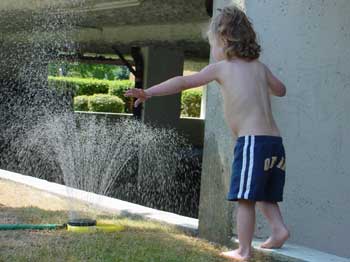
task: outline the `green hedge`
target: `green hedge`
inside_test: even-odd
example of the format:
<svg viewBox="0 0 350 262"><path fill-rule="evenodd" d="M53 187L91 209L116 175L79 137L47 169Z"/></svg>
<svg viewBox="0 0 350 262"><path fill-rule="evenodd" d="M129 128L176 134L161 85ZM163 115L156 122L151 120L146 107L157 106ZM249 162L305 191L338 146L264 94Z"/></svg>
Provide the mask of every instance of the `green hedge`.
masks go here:
<svg viewBox="0 0 350 262"><path fill-rule="evenodd" d="M84 95L82 96L78 96L74 97L74 110L77 111L89 111L89 96Z"/></svg>
<svg viewBox="0 0 350 262"><path fill-rule="evenodd" d="M94 95L89 97L89 111L98 112L105 112L120 113L124 112L124 107L125 103L119 97L105 94L96 94Z"/></svg>
<svg viewBox="0 0 350 262"><path fill-rule="evenodd" d="M89 96L96 94L106 94L113 95L117 96L122 99L125 104L125 112L130 113L132 112L132 103L133 99L130 97L125 97L124 92L130 88L134 87L134 82L129 80L120 80L112 81L106 80L88 79L69 77L55 77L49 76L49 82L50 86L58 88L64 88L68 89L73 90L76 96L88 95Z"/></svg>
<svg viewBox="0 0 350 262"><path fill-rule="evenodd" d="M123 113L124 111L124 103L119 97L106 94L94 94L96 95L88 96L78 96L74 98L74 110L77 111L83 111L102 112Z"/></svg>
<svg viewBox="0 0 350 262"><path fill-rule="evenodd" d="M123 95L123 91L133 87L134 83L129 80L115 80L115 81L84 78L64 77L55 77L49 76L49 84L56 87L65 88L73 90L77 96L83 95L104 94L116 95L120 97Z"/></svg>
<svg viewBox="0 0 350 262"><path fill-rule="evenodd" d="M109 88L109 90L108 94L111 95L117 96L122 99L125 104L125 112L128 113L132 113L133 107L133 98L131 97L125 97L124 94L127 90L133 88L135 83L129 80L120 80L118 81L113 81L113 82Z"/></svg>
<svg viewBox="0 0 350 262"><path fill-rule="evenodd" d="M189 89L182 92L181 101L182 116L193 117L200 117L201 104L202 94L202 89Z"/></svg>
<svg viewBox="0 0 350 262"><path fill-rule="evenodd" d="M85 95L92 95L98 93L102 93L107 94L112 81L104 80L89 79L69 77L49 77L49 85L62 88L66 88L74 91L74 92L76 96Z"/></svg>
<svg viewBox="0 0 350 262"><path fill-rule="evenodd" d="M108 94L111 96L116 96L122 100L124 109L120 112L132 113L133 103L133 98L124 96L125 91L134 87L134 83L129 80L121 80L111 81L107 80L85 79L69 77L55 77L49 76L49 83L52 87L70 89L74 91L76 96L80 98L75 97L74 102L75 111L95 111L90 106L87 106L87 100L91 99L87 97L95 94ZM182 92L181 105L182 110L181 115L187 117L200 117L200 112L202 93L202 88L196 89L189 89ZM106 110L110 107L102 105L102 103L110 104L110 98L104 97L98 97L94 100L100 101L104 101L106 102L91 102L95 105L91 106L97 110ZM97 112L115 112L113 111L96 111ZM117 110L121 110L119 106ZM99 105L95 104L99 103Z"/></svg>

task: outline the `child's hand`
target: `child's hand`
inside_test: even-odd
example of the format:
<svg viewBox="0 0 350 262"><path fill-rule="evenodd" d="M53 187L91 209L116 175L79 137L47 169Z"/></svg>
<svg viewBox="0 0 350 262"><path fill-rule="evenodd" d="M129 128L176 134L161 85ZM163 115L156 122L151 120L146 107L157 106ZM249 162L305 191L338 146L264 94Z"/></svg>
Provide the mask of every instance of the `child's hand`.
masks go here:
<svg viewBox="0 0 350 262"><path fill-rule="evenodd" d="M137 98L137 99L134 104L134 107L136 107L141 103L147 100L149 97L146 92L142 89L134 88L127 90L124 95L127 97L133 97Z"/></svg>

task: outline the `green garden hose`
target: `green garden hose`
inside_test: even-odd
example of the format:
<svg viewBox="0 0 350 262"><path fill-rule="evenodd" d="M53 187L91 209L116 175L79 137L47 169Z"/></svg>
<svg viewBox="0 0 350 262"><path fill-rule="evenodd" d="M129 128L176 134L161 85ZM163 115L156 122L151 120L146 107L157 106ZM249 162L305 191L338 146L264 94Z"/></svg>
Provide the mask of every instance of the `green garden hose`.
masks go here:
<svg viewBox="0 0 350 262"><path fill-rule="evenodd" d="M67 228L65 224L0 224L0 231L3 230L54 230Z"/></svg>

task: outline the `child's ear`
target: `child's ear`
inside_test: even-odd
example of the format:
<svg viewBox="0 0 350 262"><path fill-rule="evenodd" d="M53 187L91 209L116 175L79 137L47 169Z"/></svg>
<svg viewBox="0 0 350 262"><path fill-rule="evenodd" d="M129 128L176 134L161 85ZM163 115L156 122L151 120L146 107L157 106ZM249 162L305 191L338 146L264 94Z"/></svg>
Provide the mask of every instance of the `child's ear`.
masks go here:
<svg viewBox="0 0 350 262"><path fill-rule="evenodd" d="M223 47L227 47L228 45L228 40L226 39L222 39L222 43Z"/></svg>
<svg viewBox="0 0 350 262"><path fill-rule="evenodd" d="M226 45L226 41L227 43L226 39L220 38L222 37L217 37L216 40L217 45L220 47L225 47Z"/></svg>

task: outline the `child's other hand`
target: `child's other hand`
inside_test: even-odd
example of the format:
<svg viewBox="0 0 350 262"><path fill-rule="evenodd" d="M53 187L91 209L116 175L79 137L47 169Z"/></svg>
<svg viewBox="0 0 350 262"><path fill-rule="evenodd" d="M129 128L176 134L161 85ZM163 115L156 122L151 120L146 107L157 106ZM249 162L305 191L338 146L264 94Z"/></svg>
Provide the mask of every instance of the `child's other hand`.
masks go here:
<svg viewBox="0 0 350 262"><path fill-rule="evenodd" d="M134 104L134 107L136 107L141 103L145 101L149 98L144 90L136 88L132 88L132 89L127 90L124 95L127 97L133 97L137 98Z"/></svg>

